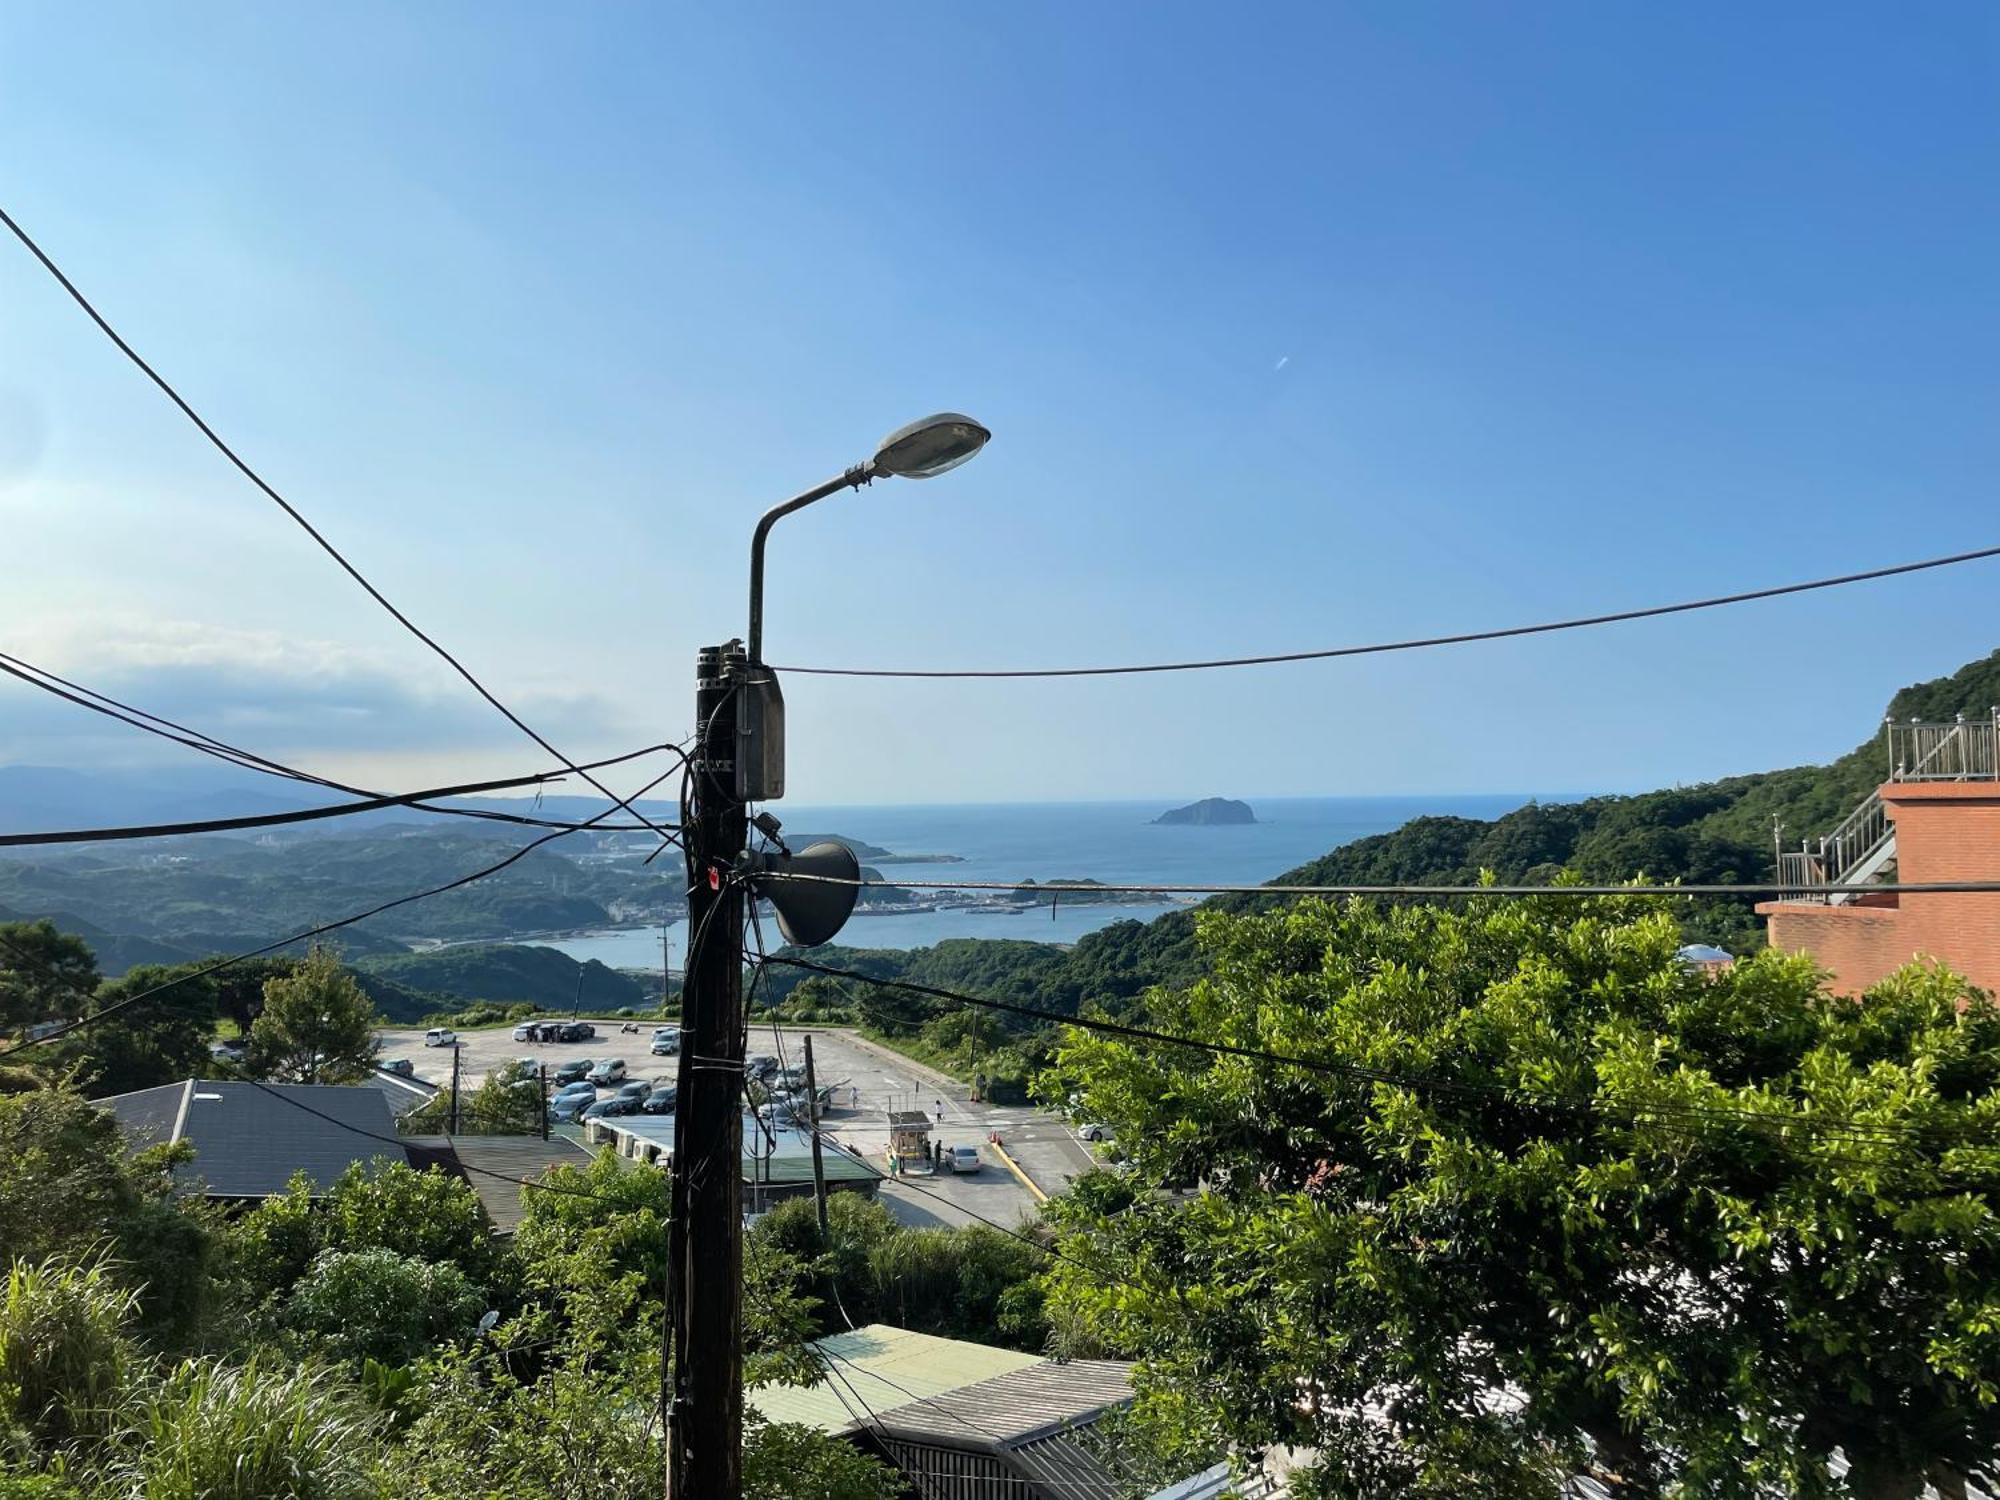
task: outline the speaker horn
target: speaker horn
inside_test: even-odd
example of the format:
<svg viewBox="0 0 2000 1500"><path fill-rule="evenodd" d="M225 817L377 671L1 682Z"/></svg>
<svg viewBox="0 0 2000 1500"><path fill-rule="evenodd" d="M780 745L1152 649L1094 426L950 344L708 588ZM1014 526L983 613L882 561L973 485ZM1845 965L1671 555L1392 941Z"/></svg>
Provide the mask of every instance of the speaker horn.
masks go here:
<svg viewBox="0 0 2000 1500"><path fill-rule="evenodd" d="M769 851L754 856L759 872L751 877L756 895L769 902L776 911L779 930L789 945L814 948L829 941L840 932L857 903L861 870L854 852L844 844L829 840L813 843L793 855Z"/></svg>

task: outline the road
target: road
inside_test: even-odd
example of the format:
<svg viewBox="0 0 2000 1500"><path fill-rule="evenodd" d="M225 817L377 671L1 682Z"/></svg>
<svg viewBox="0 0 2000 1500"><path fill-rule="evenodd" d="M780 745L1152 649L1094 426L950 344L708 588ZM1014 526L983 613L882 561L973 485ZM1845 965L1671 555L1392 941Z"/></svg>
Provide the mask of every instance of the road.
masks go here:
<svg viewBox="0 0 2000 1500"><path fill-rule="evenodd" d="M986 1220L1010 1229L1035 1212L1038 1199L1008 1168L988 1138L996 1132L1005 1151L1042 1192L1054 1195L1093 1163L1090 1151L1059 1118L1029 1106L971 1103L966 1085L842 1029L787 1029L779 1035L762 1026L751 1033L749 1053L779 1056L788 1067L803 1066L802 1037L812 1035L817 1074L822 1086L839 1085L835 1106L823 1112L822 1129L887 1172L888 1110L921 1109L941 1120L931 1137L947 1146L975 1145L983 1163L978 1173L921 1175L883 1181L880 1198L911 1225L962 1224ZM551 1070L570 1060L621 1058L631 1078L673 1082L678 1060L649 1054L652 1021L642 1022L638 1034L621 1033L616 1022L597 1021L597 1037L577 1044L515 1042L508 1027L464 1032L458 1053L462 1089L476 1088L488 1072L521 1058L544 1064ZM453 1051L422 1046L423 1029L391 1029L379 1034L383 1060L407 1057L417 1076L444 1087L450 1084Z"/></svg>

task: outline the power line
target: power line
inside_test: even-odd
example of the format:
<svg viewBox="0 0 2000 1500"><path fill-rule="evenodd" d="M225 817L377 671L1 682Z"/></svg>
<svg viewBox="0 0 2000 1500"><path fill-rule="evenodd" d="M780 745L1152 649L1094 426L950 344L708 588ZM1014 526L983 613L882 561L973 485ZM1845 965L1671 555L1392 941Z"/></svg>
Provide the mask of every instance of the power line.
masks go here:
<svg viewBox="0 0 2000 1500"><path fill-rule="evenodd" d="M0 672L87 710L243 769L368 798L386 795L295 768L234 745L200 731L126 703L9 654L0 651ZM574 829L578 824L492 810L411 804L432 813L528 826ZM660 745L584 764L584 770L599 769L661 750L684 754L676 745ZM633 827L626 825L600 825L600 831L656 831L652 824ZM552 772L513 784L560 780L563 774Z"/></svg>
<svg viewBox="0 0 2000 1500"><path fill-rule="evenodd" d="M0 848L167 838L222 833L337 818L399 806L418 807L427 800L544 783L563 778L563 773L540 774L381 796L320 807L277 813L176 823L0 834ZM597 832L646 831L639 825L602 825ZM650 754L672 746L653 746L632 755ZM583 824L556 825L570 831L582 830Z"/></svg>
<svg viewBox="0 0 2000 1500"><path fill-rule="evenodd" d="M1094 1017L1072 1016L1041 1007L1020 1004L909 981L877 977L780 953L755 960L945 1001L1065 1025L1126 1039L1179 1047L1347 1078L1354 1081L1602 1116L1611 1112L1674 1119L1803 1128L1849 1138L1847 1144L1899 1144L1936 1127L1881 1124L1827 1117L1782 1116L1739 1107L1660 1104L1613 1105L1590 1096L1564 1096L1425 1077L1194 1038Z"/></svg>
<svg viewBox="0 0 2000 1500"><path fill-rule="evenodd" d="M809 882L858 888L954 891L990 891L1041 896L1113 894L1409 897L1598 897L1642 896L1663 897L1722 896L1772 898L1869 894L2000 893L2000 880L1940 881L1866 885L1775 883L1696 883L1663 885L1503 884L1481 885L1421 884L1108 884L1030 886L1017 882L869 880L776 870L758 874L758 882L778 881Z"/></svg>
<svg viewBox="0 0 2000 1500"><path fill-rule="evenodd" d="M1955 554L1818 579L1705 598L1556 621L1369 644L1244 656L1113 666L1016 669L899 669L781 666L772 670L796 674L854 677L938 679L996 679L1084 677L1147 674L1229 668L1364 656L1531 636L1693 612L1873 581L2000 556L2000 545Z"/></svg>
<svg viewBox="0 0 2000 1500"><path fill-rule="evenodd" d="M507 868L544 844L593 825L594 821L550 832L528 842L502 859L469 874L431 888L383 902L367 910L208 964L71 1022L40 1037L21 1042L0 1055L0 1059L10 1058L29 1048L46 1044L104 1021L157 994L254 958L350 926L386 911L467 886ZM642 796L674 773L669 769L633 795ZM609 817L613 809L607 808L598 818ZM14 947L2 937L0 943Z"/></svg>
<svg viewBox="0 0 2000 1500"><path fill-rule="evenodd" d="M678 841L673 834L651 822L642 811L632 805L638 795L622 800L542 736L496 696L446 648L415 624L295 507L231 448L188 402L117 331L42 248L4 209L0 209L0 219L107 337L148 378L240 473L290 517L354 582L407 631L439 657L500 714L547 752L670 844Z"/></svg>

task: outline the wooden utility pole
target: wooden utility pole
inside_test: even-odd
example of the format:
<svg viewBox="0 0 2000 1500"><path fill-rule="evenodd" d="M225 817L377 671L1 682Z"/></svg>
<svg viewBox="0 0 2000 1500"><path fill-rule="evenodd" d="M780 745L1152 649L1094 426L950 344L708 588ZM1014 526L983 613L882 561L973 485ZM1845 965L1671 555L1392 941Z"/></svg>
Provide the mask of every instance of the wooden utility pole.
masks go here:
<svg viewBox="0 0 2000 1500"><path fill-rule="evenodd" d="M823 1249L830 1249L829 1215L819 1125L819 1097L816 1080L812 1039L809 1033L803 1037L804 1060L808 1093L807 1108L818 1224Z"/></svg>
<svg viewBox="0 0 2000 1500"><path fill-rule="evenodd" d="M735 1500L741 1493L742 1377L742 981L744 900L736 866L747 842L747 813L735 795L736 701L746 659L740 643L699 652L695 720L700 735L690 773L690 815L682 829L688 877L689 941L684 955L683 1034L676 1113L669 1280L672 1376L666 1423L668 1454L667 1494L674 1500Z"/></svg>
<svg viewBox="0 0 2000 1500"><path fill-rule="evenodd" d="M455 1038L452 1044L452 1058L450 1124L450 1135L458 1135L460 1122L460 1069L461 1047Z"/></svg>
<svg viewBox="0 0 2000 1500"><path fill-rule="evenodd" d="M546 1063L537 1065L538 1096L540 1107L540 1137L546 1142L550 1137L549 1103L547 1088L547 1074Z"/></svg>

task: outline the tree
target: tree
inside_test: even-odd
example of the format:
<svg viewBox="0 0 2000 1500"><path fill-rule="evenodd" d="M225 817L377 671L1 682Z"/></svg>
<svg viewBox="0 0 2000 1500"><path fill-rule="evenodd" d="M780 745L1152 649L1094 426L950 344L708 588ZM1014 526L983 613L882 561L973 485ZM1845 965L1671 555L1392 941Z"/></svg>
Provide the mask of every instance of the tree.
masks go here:
<svg viewBox="0 0 2000 1500"><path fill-rule="evenodd" d="M420 1171L398 1163L378 1168L354 1162L320 1196L304 1173L294 1177L283 1194L274 1196L237 1220L230 1235L233 1257L253 1296L283 1298L323 1252L382 1250L429 1264L453 1266L474 1284L489 1289L503 1273L503 1254L492 1239L478 1198L464 1180L438 1170Z"/></svg>
<svg viewBox="0 0 2000 1500"><path fill-rule="evenodd" d="M457 1134L519 1135L538 1134L543 1120L543 1083L539 1070L513 1062L489 1072L479 1088L459 1100ZM453 1110L450 1090L441 1090L404 1117L402 1129L411 1134L443 1133L451 1128Z"/></svg>
<svg viewBox="0 0 2000 1500"><path fill-rule="evenodd" d="M1255 916L1202 918L1212 979L1149 997L1154 1026L1177 1035L1311 1060L1311 1069L1073 1032L1041 1088L1114 1125L1129 1160L1052 1205L1066 1253L1047 1275L1054 1325L1140 1359L1138 1416L1192 1446L1305 1444L1323 1455L1309 1493L1551 1496L1580 1468L1631 1494L1836 1494L1835 1447L1855 1464L1848 1492L1884 1499L1989 1473L2000 1444L2000 1148L2000 1011L1947 973L1912 969L1857 1004L1823 994L1809 962L1767 953L1711 979L1678 964L1679 927L1666 901L1475 900L1460 910L1309 902ZM1154 1186L1200 1182L1193 1196Z"/></svg>
<svg viewBox="0 0 2000 1500"><path fill-rule="evenodd" d="M93 1096L102 1097L156 1086L200 1075L210 1062L209 1046L217 1017L217 994L213 979L193 973L199 966L142 965L106 985L80 1011L85 1016L93 1015L147 991L159 991L120 1015L116 1024L86 1027L60 1043L59 1059L73 1067Z"/></svg>
<svg viewBox="0 0 2000 1500"><path fill-rule="evenodd" d="M83 997L94 994L100 979L92 951L79 937L59 932L53 922L46 920L0 923L0 1031L16 1034L38 1023L79 1014Z"/></svg>
<svg viewBox="0 0 2000 1500"><path fill-rule="evenodd" d="M486 1307L486 1294L452 1264L435 1264L379 1247L361 1250L329 1250L318 1255L285 1300L284 1324L333 1356L357 1364L371 1359L386 1365L410 1364L438 1347L469 1337Z"/></svg>
<svg viewBox="0 0 2000 1500"><path fill-rule="evenodd" d="M157 1148L132 1157L113 1117L68 1088L45 1088L0 1098L0 1201L0 1243L10 1257L36 1263L55 1256L75 1262L101 1254L113 1277L140 1292L139 1315L142 1328L156 1339L169 1342L190 1337L211 1303L215 1229L209 1209L176 1196L170 1168L187 1154L184 1148Z"/></svg>
<svg viewBox="0 0 2000 1500"><path fill-rule="evenodd" d="M376 1054L373 1007L331 950L315 947L291 974L266 980L263 1009L250 1030L249 1062L263 1076L304 1083L348 1083L367 1077Z"/></svg>

